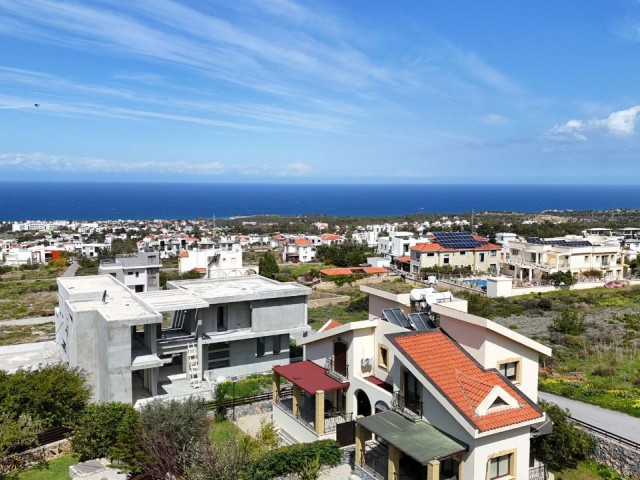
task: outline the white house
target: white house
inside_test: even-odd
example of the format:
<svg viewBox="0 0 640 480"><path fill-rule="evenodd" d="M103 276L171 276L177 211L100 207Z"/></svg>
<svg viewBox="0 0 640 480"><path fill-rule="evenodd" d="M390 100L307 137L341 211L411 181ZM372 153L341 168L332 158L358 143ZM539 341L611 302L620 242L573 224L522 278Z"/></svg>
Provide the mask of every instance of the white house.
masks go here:
<svg viewBox="0 0 640 480"><path fill-rule="evenodd" d="M345 444L354 439L356 447L356 470L363 478L468 479L530 478L530 438L549 424L537 404L538 355L551 355L550 349L493 322L449 307L446 302L432 304L432 316L418 313L406 315L398 308L385 310L382 317L343 325L330 321L315 334L302 340L305 350L305 361L298 364L274 367L274 394L276 398L272 414L276 425L298 442L332 437ZM279 398L281 377L293 383L292 398ZM351 422L355 422L355 439L348 437L353 428Z"/></svg>
<svg viewBox="0 0 640 480"><path fill-rule="evenodd" d="M203 273L206 278L220 278L258 274L258 266L243 266L242 253L242 249L239 243L224 242L219 244L217 248L202 250L191 250L182 252L178 255L179 265L179 272L182 274L195 269Z"/></svg>

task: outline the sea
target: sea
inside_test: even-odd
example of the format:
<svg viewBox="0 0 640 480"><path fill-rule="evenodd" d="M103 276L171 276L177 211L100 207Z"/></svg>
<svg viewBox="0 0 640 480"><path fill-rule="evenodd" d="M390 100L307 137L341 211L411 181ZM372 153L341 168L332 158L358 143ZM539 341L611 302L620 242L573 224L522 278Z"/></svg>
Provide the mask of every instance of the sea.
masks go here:
<svg viewBox="0 0 640 480"><path fill-rule="evenodd" d="M228 184L198 183L0 182L0 221L49 220L169 219L221 218L242 217L258 215L301 215L320 214L340 216L397 216L420 213L437 213L448 214L493 211L528 212L583 210L640 209L640 186L628 185L467 185L331 184Z"/></svg>

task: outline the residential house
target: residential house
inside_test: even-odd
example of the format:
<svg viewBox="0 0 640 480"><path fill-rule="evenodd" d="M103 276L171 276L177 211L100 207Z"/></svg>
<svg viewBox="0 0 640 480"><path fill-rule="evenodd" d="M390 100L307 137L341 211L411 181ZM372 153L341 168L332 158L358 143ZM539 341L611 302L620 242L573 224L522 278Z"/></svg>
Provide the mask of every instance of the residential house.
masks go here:
<svg viewBox="0 0 640 480"><path fill-rule="evenodd" d="M426 242L429 240L423 238L419 239L414 238L414 234L410 232L395 231L397 232L392 232L387 236L380 236L377 240L377 252L390 260L394 260L395 258L409 255L410 249L417 244L422 242Z"/></svg>
<svg viewBox="0 0 640 480"><path fill-rule="evenodd" d="M251 275L258 274L258 266L243 266L242 251L240 244L229 242L222 242L215 248L204 250L196 250L184 251L178 255L179 265L179 272L182 274L194 269L204 274L205 278L220 278Z"/></svg>
<svg viewBox="0 0 640 480"><path fill-rule="evenodd" d="M530 438L546 430L550 423L537 404L538 355L551 355L550 349L498 324L436 302L431 307L431 314L417 313L406 315L399 308L385 310L382 317L342 325L332 320L316 333L298 342L305 348L305 360L299 363L274 367L274 423L291 439L304 442L333 437L343 444L355 441L355 468L361 478L393 478L438 480L454 478L478 479L529 478L531 457ZM293 383L293 395L289 399L280 394L282 377ZM352 433L355 422L355 439Z"/></svg>
<svg viewBox="0 0 640 480"><path fill-rule="evenodd" d="M316 251L311 241L305 238L296 237L284 242L282 257L283 262L305 263L312 262L316 257Z"/></svg>
<svg viewBox="0 0 640 480"><path fill-rule="evenodd" d="M412 274L419 274L422 269L447 266L451 267L468 268L476 272L498 272L501 246L489 243L487 239L464 232L440 232L434 234L429 243L421 243L411 247L410 260L410 270Z"/></svg>
<svg viewBox="0 0 640 480"><path fill-rule="evenodd" d="M61 360L86 372L93 399L100 402L118 401L130 403L159 396L189 395L203 391L211 395L206 383L223 377L248 375L268 371L275 365L289 364L289 338L300 338L307 330L307 300L312 290L294 283L281 283L258 276L168 282L168 290L136 293L110 275L58 278L59 305L56 309L56 340ZM163 314L168 315L168 320L163 321Z"/></svg>
<svg viewBox="0 0 640 480"><path fill-rule="evenodd" d="M140 253L128 255L117 255L114 260L106 259L101 261L98 272L101 275L110 275L117 279L130 289L138 293L143 292L160 290L160 269L162 266L158 252L138 252Z"/></svg>
<svg viewBox="0 0 640 480"><path fill-rule="evenodd" d="M600 272L603 280L614 280L623 278L623 254L619 242L607 237L585 239L576 235L544 239L535 237L510 242L508 255L502 262L502 273L520 280L539 281L544 273L550 274L562 271L568 271L579 280L583 277L583 272L596 270Z"/></svg>

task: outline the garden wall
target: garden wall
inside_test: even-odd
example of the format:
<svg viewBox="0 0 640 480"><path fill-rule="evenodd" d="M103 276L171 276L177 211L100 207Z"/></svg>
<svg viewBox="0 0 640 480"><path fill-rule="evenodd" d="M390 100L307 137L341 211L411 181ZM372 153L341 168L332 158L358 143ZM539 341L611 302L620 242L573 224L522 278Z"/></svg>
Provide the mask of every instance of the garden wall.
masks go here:
<svg viewBox="0 0 640 480"><path fill-rule="evenodd" d="M592 432L587 432L596 442L596 446L593 458L599 462L613 469L626 478L636 480L640 480L640 449L635 449L630 446L623 445L615 440Z"/></svg>

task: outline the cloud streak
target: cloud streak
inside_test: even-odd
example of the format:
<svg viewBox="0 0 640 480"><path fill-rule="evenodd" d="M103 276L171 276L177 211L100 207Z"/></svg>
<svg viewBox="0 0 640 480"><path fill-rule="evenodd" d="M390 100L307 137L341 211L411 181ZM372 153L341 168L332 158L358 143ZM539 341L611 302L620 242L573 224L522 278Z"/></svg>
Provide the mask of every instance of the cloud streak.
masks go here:
<svg viewBox="0 0 640 480"><path fill-rule="evenodd" d="M148 161L124 161L91 157L77 157L61 155L54 155L35 152L33 153L6 153L0 154L0 171L10 169L25 169L36 172L97 173L122 173L151 172L163 174L199 174L213 176L232 174L247 176L258 176L268 174L283 177L297 177L313 175L316 171L310 166L301 162L268 166L264 165L256 166L239 164L231 165L225 165L216 161L203 162L175 161L168 162Z"/></svg>
<svg viewBox="0 0 640 480"><path fill-rule="evenodd" d="M557 124L547 132L547 137L557 140L564 140L587 141L590 134L606 133L614 137L627 137L635 134L636 125L640 114L640 105L626 109L613 112L606 117L585 120L581 119L573 119L561 124Z"/></svg>

